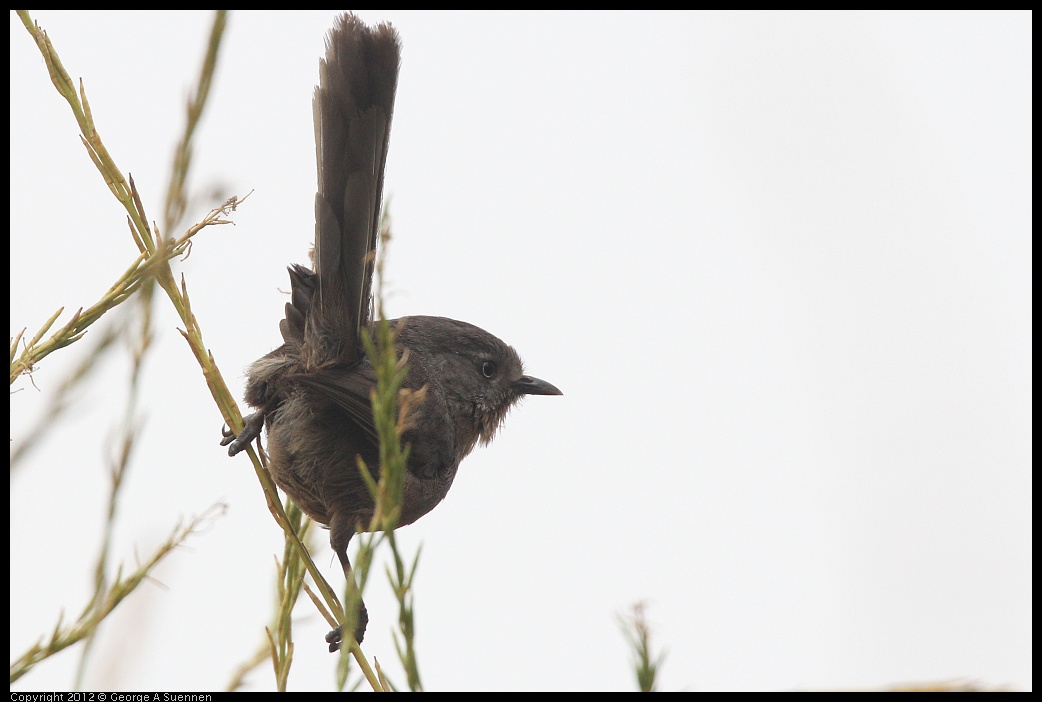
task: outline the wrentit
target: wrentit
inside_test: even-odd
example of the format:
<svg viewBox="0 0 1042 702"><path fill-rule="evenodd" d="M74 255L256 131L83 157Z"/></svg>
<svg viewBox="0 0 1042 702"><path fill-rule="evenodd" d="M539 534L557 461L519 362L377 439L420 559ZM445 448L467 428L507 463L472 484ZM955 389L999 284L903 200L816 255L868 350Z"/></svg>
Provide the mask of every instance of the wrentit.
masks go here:
<svg viewBox="0 0 1042 702"><path fill-rule="evenodd" d="M274 480L310 518L330 528L330 543L349 578L348 544L357 530L367 529L375 504L357 468L357 455L371 467L378 465L378 441L369 398L377 377L362 345L362 332L373 327L371 289L379 227L384 169L401 51L396 30L387 23L371 29L350 13L339 17L329 35L313 103L318 167L314 270L295 264L290 266L291 298L279 327L285 343L248 367L245 400L257 411L245 418L245 428L237 437L226 431L223 443L233 457L267 429L268 468ZM491 334L471 324L441 317L412 316L391 321L398 357L408 354L405 388L427 390L401 440L411 447L404 479L400 526L411 524L435 507L447 495L461 461L477 444L490 442L510 409L524 395L560 395L552 384L525 374L517 351ZM361 643L369 616L362 603L354 638ZM342 634L338 628L325 637L332 652L339 648Z"/></svg>

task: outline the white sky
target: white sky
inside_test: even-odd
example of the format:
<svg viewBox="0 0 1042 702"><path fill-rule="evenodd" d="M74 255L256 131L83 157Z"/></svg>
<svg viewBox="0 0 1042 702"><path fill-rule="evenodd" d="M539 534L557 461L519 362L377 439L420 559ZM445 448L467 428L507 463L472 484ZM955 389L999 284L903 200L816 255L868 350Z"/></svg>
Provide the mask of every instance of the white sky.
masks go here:
<svg viewBox="0 0 1042 702"><path fill-rule="evenodd" d="M407 554L424 545L415 591L420 669L427 689L634 689L628 651L615 614L648 599L664 690L845 688L958 678L1031 689L1031 15L1027 13L499 13L365 12L399 27L404 51L386 180L396 234L388 262L391 314L438 314L476 323L517 347L531 372L560 386L564 398L532 398L511 415L495 444L468 457L444 505L398 534ZM218 445L220 418L164 297L158 306L156 348L143 389L145 430L119 511L114 558L129 564L151 552L177 520L224 499L229 514L170 558L103 629L86 684L97 690L217 690L260 640L271 615L273 559L282 546L246 458L229 459ZM209 347L232 387L242 388L244 366L277 345L287 263L304 262L313 236L314 149L310 98L332 12L234 12L196 153L192 192L254 193L230 226L203 232L182 270ZM86 157L69 109L53 88L32 40L11 14L11 332L99 298L136 253L119 207ZM103 516L107 469L126 392L125 353L80 394L73 415L11 478L11 658L87 602ZM134 175L150 217L158 220L171 157L211 20L208 12L39 12L35 14L73 77L82 76L99 130L119 166ZM321 642L326 625L302 602L291 689L331 689L335 663ZM24 435L85 343L48 357L11 398L12 438ZM364 649L404 685L388 632L398 616L381 576L367 593L371 621ZM70 650L37 666L14 690L68 690L78 654ZM337 562L324 544L315 559L340 588ZM250 677L252 690L273 687L269 665ZM189 209L194 222L211 207L204 199Z"/></svg>

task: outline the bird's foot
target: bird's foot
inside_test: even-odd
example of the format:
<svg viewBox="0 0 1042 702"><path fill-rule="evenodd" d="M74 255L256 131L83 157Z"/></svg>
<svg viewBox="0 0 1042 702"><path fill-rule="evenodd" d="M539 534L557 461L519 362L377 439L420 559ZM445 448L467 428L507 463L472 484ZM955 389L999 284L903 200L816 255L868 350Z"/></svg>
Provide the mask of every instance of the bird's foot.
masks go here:
<svg viewBox="0 0 1042 702"><path fill-rule="evenodd" d="M243 450L253 441L259 437L264 425L264 416L262 412L255 412L244 418L244 428L237 436L227 427L222 428L222 436L221 445L229 447L228 452L230 456L234 456Z"/></svg>
<svg viewBox="0 0 1042 702"><path fill-rule="evenodd" d="M368 614L364 605L361 605L358 612L357 624L355 629L354 636L355 640L360 644L362 643L368 622ZM342 640L342 627L338 627L326 634L325 640L329 646L329 650L332 654L341 648Z"/></svg>

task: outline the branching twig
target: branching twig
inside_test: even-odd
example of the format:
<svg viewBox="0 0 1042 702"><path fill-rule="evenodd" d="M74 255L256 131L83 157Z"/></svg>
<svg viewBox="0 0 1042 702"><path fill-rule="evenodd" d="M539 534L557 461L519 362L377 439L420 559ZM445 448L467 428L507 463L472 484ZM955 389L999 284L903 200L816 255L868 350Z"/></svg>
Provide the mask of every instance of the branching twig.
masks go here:
<svg viewBox="0 0 1042 702"><path fill-rule="evenodd" d="M147 577L154 566L190 536L225 512L224 504L217 504L201 515L192 519L186 526L177 526L168 538L143 565L127 577L122 577L122 568L117 572L114 583L88 605L72 625L63 625L61 616L47 640L42 639L28 649L11 665L10 674L12 683L29 671L34 665L52 655L84 639L92 633L100 620L109 614Z"/></svg>
<svg viewBox="0 0 1042 702"><path fill-rule="evenodd" d="M650 638L650 628L647 622L645 610L647 605L643 601L633 605L631 617L619 617L623 630L633 650L633 664L640 691L645 692L655 691L657 673L665 654L660 654L657 658L653 658L651 651Z"/></svg>

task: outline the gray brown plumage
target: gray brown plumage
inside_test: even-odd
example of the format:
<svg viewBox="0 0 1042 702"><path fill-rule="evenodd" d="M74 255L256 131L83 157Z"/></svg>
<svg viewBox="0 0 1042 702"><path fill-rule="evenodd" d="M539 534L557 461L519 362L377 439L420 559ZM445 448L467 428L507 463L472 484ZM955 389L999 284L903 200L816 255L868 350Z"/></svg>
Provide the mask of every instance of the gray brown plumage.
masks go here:
<svg viewBox="0 0 1042 702"><path fill-rule="evenodd" d="M347 547L356 530L367 528L374 505L356 465L358 455L370 466L378 465L378 444L369 400L376 376L361 344L361 332L372 325L371 288L379 225L383 178L398 72L400 49L396 31L386 23L371 29L349 13L340 17L329 36L314 102L318 170L314 270L297 265L290 266L291 298L280 326L284 344L249 366L246 399L256 410L238 437L227 436L223 442L234 456L266 428L269 468L276 483L313 519L329 527L331 544L348 575ZM512 405L525 394L561 394L553 385L524 374L517 352L498 338L470 324L441 317L413 316L395 321L397 353L408 352L407 388L427 390L402 438L411 446L404 483L401 525L410 524L439 504L451 486L461 460L480 442L490 441ZM361 643L368 616L363 604L354 637ZM333 651L339 646L339 631L327 638Z"/></svg>

